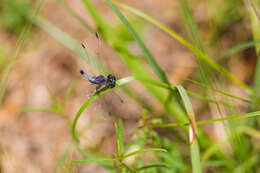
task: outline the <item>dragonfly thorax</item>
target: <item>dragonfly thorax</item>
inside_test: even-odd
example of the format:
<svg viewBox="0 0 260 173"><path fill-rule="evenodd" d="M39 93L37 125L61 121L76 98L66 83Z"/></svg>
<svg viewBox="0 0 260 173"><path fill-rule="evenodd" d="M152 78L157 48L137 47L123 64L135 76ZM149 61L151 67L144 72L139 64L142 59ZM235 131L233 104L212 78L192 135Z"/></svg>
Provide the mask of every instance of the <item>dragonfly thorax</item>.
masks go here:
<svg viewBox="0 0 260 173"><path fill-rule="evenodd" d="M107 81L108 85L112 88L115 87L116 83L116 79L114 75L110 74L107 76Z"/></svg>

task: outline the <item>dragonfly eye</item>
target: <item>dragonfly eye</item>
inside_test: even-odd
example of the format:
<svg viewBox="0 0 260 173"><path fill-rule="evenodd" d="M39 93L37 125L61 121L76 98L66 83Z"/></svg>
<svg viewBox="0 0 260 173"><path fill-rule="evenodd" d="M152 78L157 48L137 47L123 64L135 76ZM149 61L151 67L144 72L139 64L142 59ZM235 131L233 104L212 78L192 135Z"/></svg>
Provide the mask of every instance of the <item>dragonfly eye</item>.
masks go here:
<svg viewBox="0 0 260 173"><path fill-rule="evenodd" d="M111 74L109 74L107 78L109 83L111 84L115 84L116 79L115 76L114 76Z"/></svg>

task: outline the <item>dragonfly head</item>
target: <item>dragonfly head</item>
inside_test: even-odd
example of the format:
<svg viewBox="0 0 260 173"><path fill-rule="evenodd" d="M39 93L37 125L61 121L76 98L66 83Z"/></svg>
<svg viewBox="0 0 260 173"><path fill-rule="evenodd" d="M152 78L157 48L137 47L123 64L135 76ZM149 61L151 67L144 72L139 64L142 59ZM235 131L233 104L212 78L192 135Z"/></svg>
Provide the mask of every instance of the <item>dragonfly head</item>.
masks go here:
<svg viewBox="0 0 260 173"><path fill-rule="evenodd" d="M111 88L115 87L116 83L116 79L114 75L110 74L107 76L107 79L108 83Z"/></svg>

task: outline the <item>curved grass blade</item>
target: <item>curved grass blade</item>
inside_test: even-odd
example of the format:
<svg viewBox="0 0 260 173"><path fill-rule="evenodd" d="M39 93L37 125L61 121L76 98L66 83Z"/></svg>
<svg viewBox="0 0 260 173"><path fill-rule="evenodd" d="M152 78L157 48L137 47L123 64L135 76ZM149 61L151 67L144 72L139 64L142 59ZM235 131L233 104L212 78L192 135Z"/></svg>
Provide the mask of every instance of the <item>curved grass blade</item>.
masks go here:
<svg viewBox="0 0 260 173"><path fill-rule="evenodd" d="M177 88L180 94L184 104L185 109L186 109L189 121L190 126L189 130L190 146L191 155L192 169L194 173L201 173L202 171L200 160L200 151L198 142L197 137L197 129L196 125L195 116L191 103L187 94L185 90L182 86L178 85Z"/></svg>
<svg viewBox="0 0 260 173"><path fill-rule="evenodd" d="M161 81L168 84L169 82L164 72L159 66L158 64L153 57L141 39L136 32L128 22L127 20L117 8L112 4L110 0L106 0L106 1L108 4L114 11L117 15L121 21L125 26L134 38L139 46L143 52L146 58L146 59L153 69L158 77Z"/></svg>
<svg viewBox="0 0 260 173"><path fill-rule="evenodd" d="M97 98L105 93L105 90L104 92L100 92L100 94L96 95L98 94L96 94L92 96L81 106L76 115L73 121L72 128L73 137L76 141L80 141L79 140L76 130L76 127L78 120L83 112L89 105L90 104L97 99Z"/></svg>
<svg viewBox="0 0 260 173"><path fill-rule="evenodd" d="M165 149L159 148L148 148L146 149L142 149L129 153L125 155L124 154L124 159L125 159L132 156L137 154L141 154L145 152L153 152L151 151L155 152L153 151L165 152L169 152Z"/></svg>
<svg viewBox="0 0 260 173"><path fill-rule="evenodd" d="M126 5L117 1L113 0L113 3L122 8L142 18L158 27L167 33L172 37L178 41L183 45L189 49L193 54L199 57L209 65L216 70L226 77L239 86L249 92L251 92L251 88L248 86L243 82L238 79L231 73L223 67L222 66L218 64L208 56L200 50L184 39L170 28L167 26L161 23L150 16L132 7Z"/></svg>
<svg viewBox="0 0 260 173"><path fill-rule="evenodd" d="M73 137L76 141L80 141L79 140L76 130L76 127L78 120L83 112L89 105L90 104L94 101L100 96L104 94L109 91L109 88L106 88L104 89L97 94L95 94L92 96L87 100L85 102L80 108L77 113L73 121L72 127L71 127L72 129ZM117 86L119 86L123 84L125 84L130 81L128 77L127 79L124 78L117 81Z"/></svg>

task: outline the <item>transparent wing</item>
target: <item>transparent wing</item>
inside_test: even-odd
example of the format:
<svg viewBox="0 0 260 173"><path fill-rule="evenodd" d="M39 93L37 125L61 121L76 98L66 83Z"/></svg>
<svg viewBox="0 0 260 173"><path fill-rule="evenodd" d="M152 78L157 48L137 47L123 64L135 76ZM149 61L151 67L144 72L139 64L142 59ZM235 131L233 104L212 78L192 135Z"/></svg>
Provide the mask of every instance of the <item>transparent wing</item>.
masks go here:
<svg viewBox="0 0 260 173"><path fill-rule="evenodd" d="M102 112L101 119L102 117L105 121L106 120L117 117L122 115L123 112L120 109L124 103L124 101L120 95L115 91L112 90L99 97L96 103L101 110L102 108Z"/></svg>

